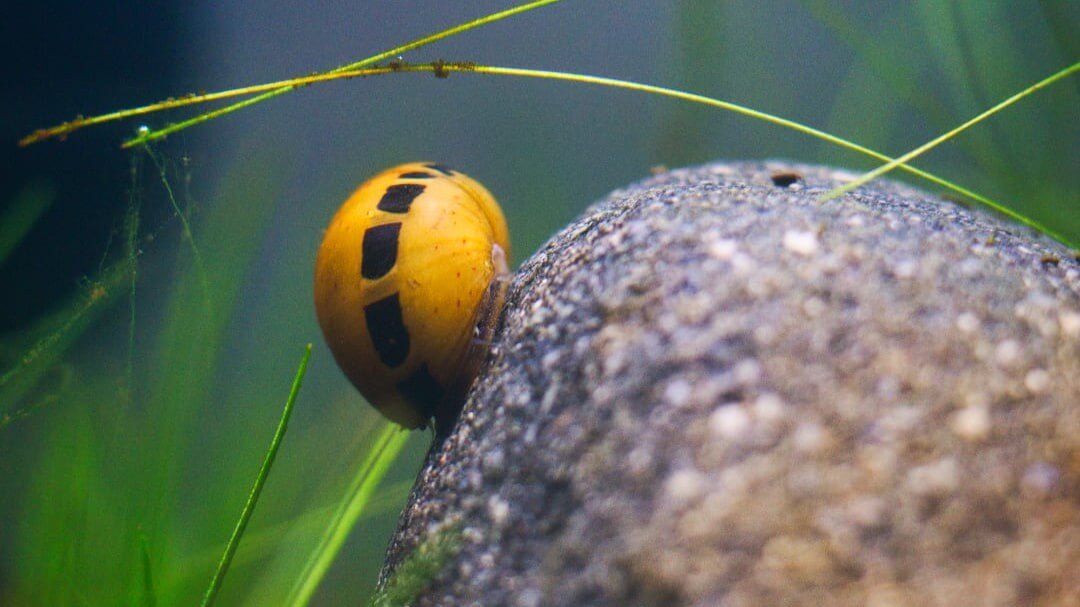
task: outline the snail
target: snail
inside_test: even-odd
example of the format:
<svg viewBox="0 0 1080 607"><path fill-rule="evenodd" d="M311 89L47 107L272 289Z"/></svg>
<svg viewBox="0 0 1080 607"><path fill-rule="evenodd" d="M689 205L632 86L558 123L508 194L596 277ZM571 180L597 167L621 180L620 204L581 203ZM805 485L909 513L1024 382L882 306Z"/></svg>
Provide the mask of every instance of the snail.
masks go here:
<svg viewBox="0 0 1080 607"><path fill-rule="evenodd" d="M315 309L324 338L340 368L362 395L388 419L407 428L424 428L432 419L437 434L446 435L462 407L466 391L478 371L503 302L508 275L509 235L503 213L488 189L464 174L437 163L408 163L384 171L361 184L337 211L326 230L317 255L314 279Z"/></svg>

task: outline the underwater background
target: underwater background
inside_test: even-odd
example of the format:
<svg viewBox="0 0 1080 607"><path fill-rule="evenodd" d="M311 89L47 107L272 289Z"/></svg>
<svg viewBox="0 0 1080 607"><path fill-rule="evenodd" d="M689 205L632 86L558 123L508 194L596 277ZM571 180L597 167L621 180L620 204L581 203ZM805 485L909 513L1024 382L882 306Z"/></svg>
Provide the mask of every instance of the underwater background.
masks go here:
<svg viewBox="0 0 1080 607"><path fill-rule="evenodd" d="M316 346L289 432L219 599L221 604L271 604L289 590L382 422L349 385L321 341L311 302L312 265L322 231L335 209L360 182L389 165L435 159L484 182L506 210L516 265L593 201L663 165L671 168L721 159L782 158L869 170L875 163L807 136L718 110L636 93L563 82L463 74L398 74L312 86L171 136L148 152L118 148L143 123L155 128L200 111L178 110L93 128L21 149L14 143L30 131L74 117L131 107L173 96L277 80L334 67L511 5L509 1L226 2L45 2L17 7L0 25L8 78L3 95L0 209L0 593L0 605L192 604L205 590L273 432L305 343ZM721 98L802 122L894 156L909 150L1080 58L1080 4L1064 1L950 2L566 0L406 54L404 61L449 60L588 73L668 86ZM1080 240L1080 82L1074 76L1031 96L916 161L916 165L1028 214L1075 242ZM312 604L356 603L370 596L388 539L432 436L416 431L314 597Z"/></svg>

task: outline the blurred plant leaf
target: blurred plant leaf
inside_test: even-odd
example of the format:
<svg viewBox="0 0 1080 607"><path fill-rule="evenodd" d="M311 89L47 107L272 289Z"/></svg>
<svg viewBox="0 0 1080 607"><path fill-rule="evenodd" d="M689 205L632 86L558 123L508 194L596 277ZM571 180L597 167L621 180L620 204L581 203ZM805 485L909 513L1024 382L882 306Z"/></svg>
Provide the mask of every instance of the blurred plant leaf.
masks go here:
<svg viewBox="0 0 1080 607"><path fill-rule="evenodd" d="M17 193L4 212L0 214L0 265L2 265L41 216L51 205L55 199L55 190L51 185L40 183L30 183Z"/></svg>
<svg viewBox="0 0 1080 607"><path fill-rule="evenodd" d="M24 416L17 413L36 406L32 403L20 408L21 400L61 358L64 354L98 317L122 296L130 286L131 260L123 259L106 268L97 279L89 281L80 294L62 308L23 333L21 338L16 340L29 344L10 368L0 374L0 431L13 420Z"/></svg>

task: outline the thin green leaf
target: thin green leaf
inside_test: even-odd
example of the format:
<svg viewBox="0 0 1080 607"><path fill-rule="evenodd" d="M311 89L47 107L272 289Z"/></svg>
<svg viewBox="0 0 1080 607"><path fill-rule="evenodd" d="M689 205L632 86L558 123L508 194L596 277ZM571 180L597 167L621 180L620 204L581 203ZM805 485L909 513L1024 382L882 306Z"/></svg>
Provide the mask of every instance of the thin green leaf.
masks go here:
<svg viewBox="0 0 1080 607"><path fill-rule="evenodd" d="M395 58L404 53L494 22L519 14L559 2L561 0L536 0L473 20L441 31L393 48L364 59L339 67L326 73L331 74L357 70L386 60ZM123 143L124 148L140 145L165 137L170 134L261 102L294 90L302 85L288 84L252 98L228 106L157 130L145 130L138 136Z"/></svg>
<svg viewBox="0 0 1080 607"><path fill-rule="evenodd" d="M4 262L45 211L49 208L55 199L55 190L49 185L38 183L32 183L22 188L0 216L0 266Z"/></svg>
<svg viewBox="0 0 1080 607"><path fill-rule="evenodd" d="M142 594L138 603L144 607L156 607L157 603L156 594L154 587L150 554L149 541L145 534L140 530L139 534L140 564L142 575L140 589Z"/></svg>
<svg viewBox="0 0 1080 607"><path fill-rule="evenodd" d="M955 128L895 159L875 169L864 174L855 180L832 190L821 197L822 201L833 199L853 190L881 175L906 164L911 160L928 151L1033 93L1075 73L1080 70L1080 61L1013 95ZM991 208L1029 226L1053 237L1071 247L1080 246L1041 224L993 201L981 201Z"/></svg>
<svg viewBox="0 0 1080 607"><path fill-rule="evenodd" d="M372 499L375 490L401 451L407 441L409 433L393 424L385 424L363 462L359 467L349 489L326 529L322 539L310 556L302 573L295 583L286 604L291 607L302 607L306 606L335 558L349 533Z"/></svg>
<svg viewBox="0 0 1080 607"><path fill-rule="evenodd" d="M252 488L217 568L201 604L204 607L212 605L252 514L286 431L312 352L312 345L308 344L301 360L276 430Z"/></svg>
<svg viewBox="0 0 1080 607"><path fill-rule="evenodd" d="M90 282L74 300L51 317L39 322L38 326L27 333L31 335L44 334L22 353L13 366L0 374L0 430L16 419L26 416L15 409L23 396L36 385L39 379L54 366L82 333L88 329L94 319L111 305L130 286L129 279L131 268L127 259L120 261L105 269L97 279Z"/></svg>

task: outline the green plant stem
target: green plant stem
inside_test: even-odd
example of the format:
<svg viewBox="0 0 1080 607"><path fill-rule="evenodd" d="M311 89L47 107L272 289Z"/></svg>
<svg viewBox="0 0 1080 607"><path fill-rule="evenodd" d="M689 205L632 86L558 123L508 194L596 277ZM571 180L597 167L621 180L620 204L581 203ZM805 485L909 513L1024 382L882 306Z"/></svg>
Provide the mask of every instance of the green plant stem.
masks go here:
<svg viewBox="0 0 1080 607"><path fill-rule="evenodd" d="M669 88L606 77L556 71L481 65L467 62L463 63L438 62L419 64L402 64L389 67L368 68L313 75L222 92L217 96L238 96L266 90L277 90L287 86L295 87L333 80L358 78L381 74L427 72L444 75L451 73L472 73L567 81L629 90L687 101L730 111L797 131L884 162L893 161L892 157L820 130L774 115L722 100ZM972 191L927 172L905 165L898 165L901 169L994 208L1002 205ZM186 123L174 125L183 128L204 122L216 116L216 112L209 112L196 117ZM150 132L127 143L134 144L158 138L167 134L163 130Z"/></svg>
<svg viewBox="0 0 1080 607"><path fill-rule="evenodd" d="M251 516L283 438L311 356L312 344L307 344L275 433L250 493L209 586L201 603L202 607L209 607L214 601Z"/></svg>
<svg viewBox="0 0 1080 607"><path fill-rule="evenodd" d="M288 599L284 604L293 607L305 607L329 568L355 523L365 510L379 484L407 441L409 433L393 424L386 424L376 438L374 443L359 467L344 500L339 506L317 547L313 551L302 573L295 583Z"/></svg>
<svg viewBox="0 0 1080 607"><path fill-rule="evenodd" d="M45 335L35 340L34 344L25 350L14 365L0 373L0 429L15 419L24 415L10 409L15 407L22 396L33 387L43 374L57 362L63 354L88 327L93 319L109 307L126 288L131 269L127 260L120 260L102 271L97 279L88 283L81 294L53 317L58 320L48 319L39 322L40 327L28 331L28 335Z"/></svg>
<svg viewBox="0 0 1080 607"><path fill-rule="evenodd" d="M913 159L1008 107L1039 90L1075 73L1080 70L1080 61L1059 71L1031 86L1013 95L955 128L863 175L851 182L832 190L824 195L820 200L825 201L833 199L845 194L883 174L904 165ZM981 201L995 210L1025 224L1038 229L1056 238L1069 246L1076 247L1077 243L1070 243L1064 237L1037 223L999 204L988 201Z"/></svg>
<svg viewBox="0 0 1080 607"><path fill-rule="evenodd" d="M479 65L474 63L437 63L407 64L339 71L221 92L219 98L224 95L237 96L265 90L279 90L286 87L297 87L324 81L355 78L392 73L429 72L444 76L452 72L511 76L565 81L624 89L677 99L719 108L787 128L876 159L967 197L1008 216L1023 224L1049 235L1070 246L1077 246L1068 239L1038 222L1011 210L1002 204L968 189L869 148L794 121L729 102L701 95L668 88L612 78L556 71ZM1039 83L1003 102L1005 107L1023 96L1046 86L1072 73L1073 68L1068 68ZM198 116L184 124L182 128L203 122L217 116L215 111ZM142 135L147 140L168 134L163 131L155 131ZM925 146L923 152L949 138L944 136ZM965 123L961 129L971 125ZM132 145L140 140L132 140Z"/></svg>
<svg viewBox="0 0 1080 607"><path fill-rule="evenodd" d="M885 162L887 167L900 169L943 187L959 193L1056 239L1068 246L1076 248L1077 244L1072 242L1061 234L1030 218L1010 209L1002 204L952 182L906 164L903 158L894 159L886 155L823 131L777 116L718 99L668 88L611 78L553 71L465 64L427 64L400 68L393 71L424 71L463 72L560 80L618 88L674 98L720 108L784 127ZM1019 99L1072 73L1079 69L1074 65L1006 100L1000 110ZM922 147L921 153L947 140L949 136L942 136ZM974 119L957 128L962 130L979 120ZM337 75L345 78L348 72Z"/></svg>
<svg viewBox="0 0 1080 607"><path fill-rule="evenodd" d="M494 22L548 5L556 3L562 0L535 0L509 9L482 17L409 42L364 59L331 70L326 74L335 74L357 70L386 60L395 58L404 53ZM169 125L161 129L145 132L121 145L125 148L132 147L162 138L172 133L189 127L233 112L264 101L299 88L302 84L285 84L263 94L181 122Z"/></svg>
<svg viewBox="0 0 1080 607"><path fill-rule="evenodd" d="M611 78L564 72L467 64L432 64L404 66L393 71L425 71L462 72L559 80L624 89L673 98L715 107L784 127L885 162L893 162L893 158L864 146L811 127L777 116L718 99L668 88ZM1003 205L966 188L906 164L896 164L898 168L936 184L959 193L994 209L1005 209ZM1033 220L1011 212L1011 216L1028 225L1045 231L1044 227ZM338 77L349 77L349 72L337 74ZM1061 238L1052 232L1046 231L1052 235Z"/></svg>
<svg viewBox="0 0 1080 607"><path fill-rule="evenodd" d="M777 116L714 98L673 89L618 79L555 71L478 65L473 63L446 63L409 64L396 62L389 66L364 68L374 63L433 42L506 17L554 3L559 0L539 0L457 26L325 73L182 99L169 101L137 109L143 112L262 92L257 96L155 131L145 130L139 136L124 143L123 148L146 143L297 88L324 81L355 78L397 72L431 72L443 78L451 72L466 72L568 81L631 90L688 101L727 110L791 129L887 163L875 175L897 168L956 192L1073 247L1077 244L1046 226L982 195L929 173L906 164L905 160L923 153L988 116L1007 107L1022 98L1075 72L1079 64L1071 66L1009 98L988 111L899 159L893 158L823 131ZM40 131L24 139L24 145L45 137L64 135L78 128L99 122L100 116ZM114 113L103 117L111 120L122 117L122 113ZM835 189L823 201L839 195ZM849 185L842 191L848 191L857 185Z"/></svg>

